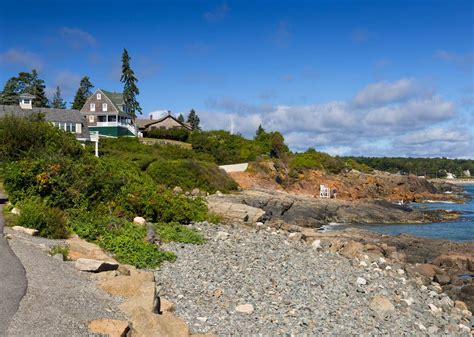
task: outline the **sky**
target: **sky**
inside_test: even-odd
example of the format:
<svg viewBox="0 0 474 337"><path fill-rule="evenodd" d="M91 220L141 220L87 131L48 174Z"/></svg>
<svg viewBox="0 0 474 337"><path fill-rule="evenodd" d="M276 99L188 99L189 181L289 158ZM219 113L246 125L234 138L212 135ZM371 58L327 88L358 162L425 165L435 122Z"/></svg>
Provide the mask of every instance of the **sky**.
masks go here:
<svg viewBox="0 0 474 337"><path fill-rule="evenodd" d="M106 1L51 1L1 0L0 5L0 86L19 72L36 68L47 84L47 93L51 96L56 86L60 86L66 101L71 102L82 76L89 76L95 87L120 92L121 52L126 47L132 59L131 64L139 80L139 99L145 119L152 112L166 110L186 115L192 107L199 115L203 129L230 129L232 120L236 132L251 138L260 123L268 131L281 131L293 151L303 151L310 147L336 155L397 156L474 158L474 10L472 1L403 0L395 1L366 0L288 1L183 1Z"/></svg>

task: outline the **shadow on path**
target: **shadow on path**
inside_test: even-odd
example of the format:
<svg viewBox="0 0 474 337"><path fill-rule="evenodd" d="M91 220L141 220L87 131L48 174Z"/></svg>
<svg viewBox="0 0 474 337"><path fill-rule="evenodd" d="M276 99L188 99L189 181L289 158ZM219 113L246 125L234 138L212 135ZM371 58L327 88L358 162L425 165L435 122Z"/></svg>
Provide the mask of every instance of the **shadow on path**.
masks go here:
<svg viewBox="0 0 474 337"><path fill-rule="evenodd" d="M10 321L18 309L21 300L26 292L27 286L26 272L18 257L14 254L3 234L3 228L5 224L5 220L3 216L3 206L8 199L0 192L0 336L3 336L6 331Z"/></svg>

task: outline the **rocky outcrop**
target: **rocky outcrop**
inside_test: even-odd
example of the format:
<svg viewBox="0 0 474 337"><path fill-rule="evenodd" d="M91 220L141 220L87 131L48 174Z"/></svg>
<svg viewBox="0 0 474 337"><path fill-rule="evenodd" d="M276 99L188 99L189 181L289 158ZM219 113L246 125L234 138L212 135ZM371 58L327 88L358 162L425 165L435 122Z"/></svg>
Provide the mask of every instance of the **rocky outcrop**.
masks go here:
<svg viewBox="0 0 474 337"><path fill-rule="evenodd" d="M129 322L124 320L104 319L94 320L89 322L88 327L90 331L96 333L109 336L110 337L126 337L130 330Z"/></svg>
<svg viewBox="0 0 474 337"><path fill-rule="evenodd" d="M13 226L12 229L18 232L20 232L29 235L34 236L38 235L39 231L36 229L27 228L20 226Z"/></svg>
<svg viewBox="0 0 474 337"><path fill-rule="evenodd" d="M283 222L304 227L320 227L331 222L340 223L411 223L424 221L424 216L422 212L413 210L409 207L381 201L353 202L335 199L323 199L292 195L287 193L252 190L246 190L241 193L228 195L213 195L207 198L210 210L227 219L245 223L253 223L261 220L267 222Z"/></svg>
<svg viewBox="0 0 474 337"><path fill-rule="evenodd" d="M119 265L116 263L105 261L98 260L92 259L80 258L76 260L75 264L75 268L81 271L98 273L101 272L116 270L117 269Z"/></svg>
<svg viewBox="0 0 474 337"><path fill-rule="evenodd" d="M72 260L77 260L81 258L97 260L109 262L114 264L118 264L118 262L110 256L104 252L101 248L94 244L81 239L76 236L67 240L66 243L69 248L68 258Z"/></svg>

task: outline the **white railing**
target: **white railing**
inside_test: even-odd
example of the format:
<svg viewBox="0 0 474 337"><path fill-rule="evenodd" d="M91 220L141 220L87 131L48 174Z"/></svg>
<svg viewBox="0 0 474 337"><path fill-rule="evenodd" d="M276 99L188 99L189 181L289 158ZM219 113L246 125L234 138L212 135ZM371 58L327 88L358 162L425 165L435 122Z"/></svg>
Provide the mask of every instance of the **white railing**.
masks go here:
<svg viewBox="0 0 474 337"><path fill-rule="evenodd" d="M127 124L127 128L132 134L136 136L137 135L137 131L135 126L131 124Z"/></svg>

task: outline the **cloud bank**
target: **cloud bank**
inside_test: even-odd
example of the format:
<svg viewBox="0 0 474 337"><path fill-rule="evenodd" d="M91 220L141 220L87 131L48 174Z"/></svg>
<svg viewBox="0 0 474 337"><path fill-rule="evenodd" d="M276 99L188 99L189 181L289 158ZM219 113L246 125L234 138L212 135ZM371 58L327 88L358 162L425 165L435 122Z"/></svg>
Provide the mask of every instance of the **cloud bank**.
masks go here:
<svg viewBox="0 0 474 337"><path fill-rule="evenodd" d="M403 78L397 81L389 82L384 81L370 84L356 92L353 99L345 101L331 101L326 103L305 105L257 105L227 97L207 100L208 112L200 112L204 129L220 128L229 130L231 118L236 130L246 136L252 136L260 123L268 130L278 130L284 134L288 143L293 150L302 151L311 147L337 155L406 156L425 156L474 157L473 134L472 128L455 123L458 117L458 108L455 103L440 96L431 88L427 88L415 79Z"/></svg>

